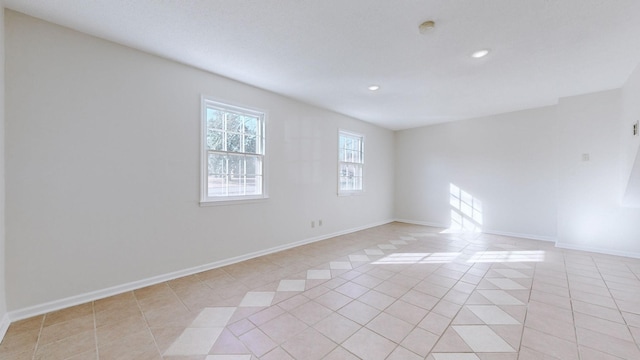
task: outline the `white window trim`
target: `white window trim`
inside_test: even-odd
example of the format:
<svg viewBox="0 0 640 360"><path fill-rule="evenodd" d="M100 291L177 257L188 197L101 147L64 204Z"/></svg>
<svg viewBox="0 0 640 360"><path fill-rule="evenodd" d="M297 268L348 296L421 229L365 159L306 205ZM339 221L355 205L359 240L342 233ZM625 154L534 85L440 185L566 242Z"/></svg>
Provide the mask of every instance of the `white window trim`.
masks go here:
<svg viewBox="0 0 640 360"><path fill-rule="evenodd" d="M235 104L209 96L201 95L201 109L200 120L201 124L200 131L200 157L201 161L200 174L200 206L209 206L230 205L254 203L263 201L268 199L268 178L267 171L268 167L267 126L266 127L268 115L266 111L251 107ZM263 148L262 163L262 194L258 195L235 196L219 197L208 197L208 165L207 142L207 121L206 116L207 104L212 104L218 107L240 112L254 114L262 119Z"/></svg>
<svg viewBox="0 0 640 360"><path fill-rule="evenodd" d="M337 173L337 196L349 196L364 195L366 187L365 184L366 173L365 158L365 148L366 138L364 134L338 128L338 136ZM341 165L340 156L340 147L339 143L341 134L358 137L362 138L362 156L363 160L362 165L362 190L340 190L340 163Z"/></svg>

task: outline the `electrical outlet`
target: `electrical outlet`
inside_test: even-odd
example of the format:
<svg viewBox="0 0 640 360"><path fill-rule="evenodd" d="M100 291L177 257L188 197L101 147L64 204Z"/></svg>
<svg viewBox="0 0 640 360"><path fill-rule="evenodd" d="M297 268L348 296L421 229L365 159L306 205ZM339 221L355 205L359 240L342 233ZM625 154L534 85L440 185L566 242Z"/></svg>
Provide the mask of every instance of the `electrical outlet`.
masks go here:
<svg viewBox="0 0 640 360"><path fill-rule="evenodd" d="M318 225L321 226L323 225L322 219L321 218L318 222Z"/></svg>
<svg viewBox="0 0 640 360"><path fill-rule="evenodd" d="M315 226L315 221L311 221L311 228L314 228Z"/></svg>
<svg viewBox="0 0 640 360"><path fill-rule="evenodd" d="M584 161L585 162L590 160L590 155L588 153L584 153L583 155L582 153L582 161Z"/></svg>

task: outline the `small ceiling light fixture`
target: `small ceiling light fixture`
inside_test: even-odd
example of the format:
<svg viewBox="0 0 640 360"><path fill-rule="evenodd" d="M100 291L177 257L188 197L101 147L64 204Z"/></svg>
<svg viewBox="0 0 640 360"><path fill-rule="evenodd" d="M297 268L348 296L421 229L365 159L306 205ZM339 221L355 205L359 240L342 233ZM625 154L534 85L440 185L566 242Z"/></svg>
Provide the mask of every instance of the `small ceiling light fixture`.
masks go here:
<svg viewBox="0 0 640 360"><path fill-rule="evenodd" d="M426 21L419 25L419 30L420 34L424 34L430 31L435 28L435 22L430 20L428 21Z"/></svg>
<svg viewBox="0 0 640 360"><path fill-rule="evenodd" d="M484 57L490 53L490 50L488 49L481 49L483 50L479 50L472 53L471 56L473 58L479 59Z"/></svg>
<svg viewBox="0 0 640 360"><path fill-rule="evenodd" d="M380 89L380 86L378 85L371 85L367 87L369 88L368 89L372 91L376 91Z"/></svg>

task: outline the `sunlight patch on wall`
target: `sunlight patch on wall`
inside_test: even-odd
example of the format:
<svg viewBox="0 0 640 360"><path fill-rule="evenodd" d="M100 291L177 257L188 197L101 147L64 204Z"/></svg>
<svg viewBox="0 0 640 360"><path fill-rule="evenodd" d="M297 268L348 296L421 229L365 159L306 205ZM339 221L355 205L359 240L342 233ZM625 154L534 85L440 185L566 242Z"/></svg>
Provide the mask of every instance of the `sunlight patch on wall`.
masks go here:
<svg viewBox="0 0 640 360"><path fill-rule="evenodd" d="M482 232L482 202L457 186L451 183L450 188L451 223L449 228L441 232L443 233Z"/></svg>

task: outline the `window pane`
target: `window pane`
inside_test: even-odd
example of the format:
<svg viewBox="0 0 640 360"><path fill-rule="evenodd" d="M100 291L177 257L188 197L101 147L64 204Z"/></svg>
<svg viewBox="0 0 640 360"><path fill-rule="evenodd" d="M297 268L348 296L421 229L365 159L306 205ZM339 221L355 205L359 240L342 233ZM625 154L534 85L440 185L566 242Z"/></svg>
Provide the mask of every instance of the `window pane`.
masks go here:
<svg viewBox="0 0 640 360"><path fill-rule="evenodd" d="M226 150L230 152L241 152L242 150L241 146L242 144L242 135L238 134L228 134L227 141L227 148Z"/></svg>
<svg viewBox="0 0 640 360"><path fill-rule="evenodd" d="M208 154L208 175L219 174L227 174L226 157L225 155L215 154Z"/></svg>
<svg viewBox="0 0 640 360"><path fill-rule="evenodd" d="M227 126L226 130L229 131L234 132L241 133L243 128L243 117L237 114L233 113L227 113Z"/></svg>
<svg viewBox="0 0 640 360"><path fill-rule="evenodd" d="M251 135L257 135L258 125L258 119L254 117L245 117L244 130L245 133Z"/></svg>
<svg viewBox="0 0 640 360"><path fill-rule="evenodd" d="M353 141L352 138L348 137L346 137L345 140L345 148L348 149L352 149L352 145Z"/></svg>
<svg viewBox="0 0 640 360"><path fill-rule="evenodd" d="M231 197L232 196L244 195L244 177L240 176L230 176L229 181L228 189L228 193Z"/></svg>
<svg viewBox="0 0 640 360"><path fill-rule="evenodd" d="M245 147L244 152L248 153L252 153L254 154L258 153L257 150L257 140L256 136L245 136L244 140L245 142Z"/></svg>
<svg viewBox="0 0 640 360"><path fill-rule="evenodd" d="M243 175L245 174L244 157L243 155L228 155L228 163L229 175L234 176L238 176Z"/></svg>
<svg viewBox="0 0 640 360"><path fill-rule="evenodd" d="M209 197L222 196L227 196L227 175L208 175L208 187L207 189Z"/></svg>
<svg viewBox="0 0 640 360"><path fill-rule="evenodd" d="M210 129L209 129L207 133L207 145L208 149L213 150L223 151L224 149L224 132L216 130Z"/></svg>
<svg viewBox="0 0 640 360"><path fill-rule="evenodd" d="M246 174L249 175L261 175L262 171L261 158L252 156L247 156L245 160L246 160Z"/></svg>
<svg viewBox="0 0 640 360"><path fill-rule="evenodd" d="M223 113L216 109L208 108L206 109L207 125L207 129L223 129L224 122L223 121Z"/></svg>
<svg viewBox="0 0 640 360"><path fill-rule="evenodd" d="M262 182L262 177L260 176L247 176L246 179L246 194L249 195L254 195L261 194L262 192L261 186Z"/></svg>

